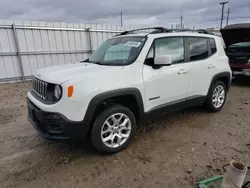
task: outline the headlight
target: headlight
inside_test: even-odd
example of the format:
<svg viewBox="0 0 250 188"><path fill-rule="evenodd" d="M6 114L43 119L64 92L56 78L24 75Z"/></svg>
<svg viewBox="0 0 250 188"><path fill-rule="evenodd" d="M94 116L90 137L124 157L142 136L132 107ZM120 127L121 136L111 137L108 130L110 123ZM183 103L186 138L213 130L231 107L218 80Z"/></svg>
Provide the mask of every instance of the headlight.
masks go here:
<svg viewBox="0 0 250 188"><path fill-rule="evenodd" d="M58 85L57 84L54 88L54 96L57 100L61 98L62 92L62 90L60 86Z"/></svg>

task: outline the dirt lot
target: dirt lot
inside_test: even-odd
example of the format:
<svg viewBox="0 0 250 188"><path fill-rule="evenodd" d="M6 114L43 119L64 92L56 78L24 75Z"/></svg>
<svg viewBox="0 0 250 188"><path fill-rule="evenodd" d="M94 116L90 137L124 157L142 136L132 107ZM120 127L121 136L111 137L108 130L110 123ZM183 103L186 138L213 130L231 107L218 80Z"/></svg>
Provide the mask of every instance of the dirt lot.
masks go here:
<svg viewBox="0 0 250 188"><path fill-rule="evenodd" d="M144 187L194 187L195 183L202 179L222 172L222 166L232 159L240 159L247 163L250 163L249 153L250 149L250 83L235 84L231 87L225 107L221 112L213 114L205 112L202 108L194 108L160 116L149 122L143 123L139 126L136 137L126 150L120 153L109 156L102 156L95 152L88 144L78 145L47 141L39 137L27 120L26 99L26 93L31 84L28 83L17 83L13 84L0 84L0 187L21 187L25 188L36 187L66 188L73 187Z"/></svg>

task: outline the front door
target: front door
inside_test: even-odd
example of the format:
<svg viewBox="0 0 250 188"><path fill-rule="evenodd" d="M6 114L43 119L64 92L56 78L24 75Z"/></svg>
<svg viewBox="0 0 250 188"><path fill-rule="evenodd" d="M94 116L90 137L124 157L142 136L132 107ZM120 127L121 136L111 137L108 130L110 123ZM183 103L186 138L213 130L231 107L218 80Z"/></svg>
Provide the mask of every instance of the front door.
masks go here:
<svg viewBox="0 0 250 188"><path fill-rule="evenodd" d="M184 46L184 41L183 37L169 37L165 38L156 39L153 44L148 55L148 59L153 58L160 55L172 55L172 64L167 66L156 67L151 64L145 64L143 70L143 74L145 94L145 105L146 111L150 111L159 107L162 107L166 105L173 105L178 103L185 102L187 93L189 78L189 69L190 63L185 63Z"/></svg>

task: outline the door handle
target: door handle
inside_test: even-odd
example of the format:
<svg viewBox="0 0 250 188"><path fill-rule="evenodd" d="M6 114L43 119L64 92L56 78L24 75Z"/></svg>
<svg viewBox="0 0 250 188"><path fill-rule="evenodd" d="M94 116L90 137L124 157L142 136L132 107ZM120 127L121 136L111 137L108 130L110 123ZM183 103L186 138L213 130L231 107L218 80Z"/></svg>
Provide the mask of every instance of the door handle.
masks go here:
<svg viewBox="0 0 250 188"><path fill-rule="evenodd" d="M217 67L213 64L209 64L207 68L210 69Z"/></svg>
<svg viewBox="0 0 250 188"><path fill-rule="evenodd" d="M183 74L187 74L188 72L188 70L182 69L181 69L176 73L179 75Z"/></svg>

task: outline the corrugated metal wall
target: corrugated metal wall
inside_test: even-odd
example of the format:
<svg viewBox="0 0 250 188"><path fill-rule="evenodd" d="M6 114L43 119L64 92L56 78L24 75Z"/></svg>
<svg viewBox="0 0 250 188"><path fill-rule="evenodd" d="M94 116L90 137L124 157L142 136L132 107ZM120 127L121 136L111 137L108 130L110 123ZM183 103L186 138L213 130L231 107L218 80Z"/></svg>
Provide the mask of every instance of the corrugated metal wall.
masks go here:
<svg viewBox="0 0 250 188"><path fill-rule="evenodd" d="M97 49L97 47L109 38L121 31L127 30L133 28L123 28L116 26L109 25L79 24L75 24L60 22L27 21L0 21L0 82L16 80L21 80L23 75L27 79L39 68L56 65L71 63L81 60L86 59L91 52Z"/></svg>

